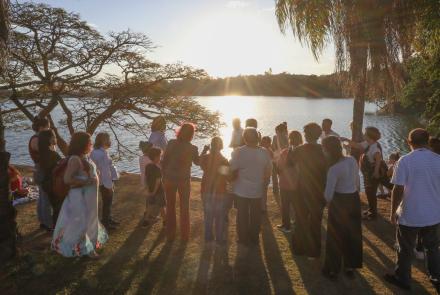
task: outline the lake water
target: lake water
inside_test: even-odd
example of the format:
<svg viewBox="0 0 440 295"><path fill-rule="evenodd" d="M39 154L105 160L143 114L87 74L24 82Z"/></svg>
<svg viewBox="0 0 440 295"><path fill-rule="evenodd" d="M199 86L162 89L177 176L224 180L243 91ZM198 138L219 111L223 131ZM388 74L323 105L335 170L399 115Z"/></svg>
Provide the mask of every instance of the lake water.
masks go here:
<svg viewBox="0 0 440 295"><path fill-rule="evenodd" d="M302 126L313 121L320 123L325 118L331 118L333 122L333 129L342 136L351 137L349 124L352 119L353 99L333 99L329 98L317 99L312 99L296 97L281 97L228 96L224 97L200 97L196 99L208 109L221 112L221 118L225 125L220 131L226 147L229 145L232 131L231 122L233 118L238 117L244 124L245 119L252 117L258 119L259 129L262 135L273 135L275 126L284 121L288 123L289 130L302 130ZM364 126L375 126L383 133L380 142L384 150L385 155L397 150L405 153L408 149L405 139L410 129L419 125L416 121L407 117L397 116L376 115L377 108L375 104L367 104L364 120ZM8 151L12 152L12 162L18 164L32 164L27 151L28 138L33 134L29 128L20 130L7 130L6 135ZM137 158L120 160L117 164L120 171L139 172ZM121 132L121 140L136 151L139 141L143 139ZM201 149L210 140L197 138L193 141ZM193 167L193 176L201 176L201 172L197 167ZM229 158L231 151L228 147L224 149L223 154ZM168 138L173 138L173 132L167 132ZM59 116L57 109L53 117Z"/></svg>

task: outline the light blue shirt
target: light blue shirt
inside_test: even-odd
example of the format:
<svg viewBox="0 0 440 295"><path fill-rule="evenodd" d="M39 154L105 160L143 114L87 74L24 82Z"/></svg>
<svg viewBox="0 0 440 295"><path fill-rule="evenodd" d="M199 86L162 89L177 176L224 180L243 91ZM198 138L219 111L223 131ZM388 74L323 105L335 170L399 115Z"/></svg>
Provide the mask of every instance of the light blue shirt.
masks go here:
<svg viewBox="0 0 440 295"><path fill-rule="evenodd" d="M151 133L151 134L148 141L150 143L155 147L159 148L164 152L166 149L168 142L164 132L159 131L155 131Z"/></svg>
<svg viewBox="0 0 440 295"><path fill-rule="evenodd" d="M105 149L102 148L98 149L94 149L91 154L90 157L96 165L98 171L99 179L99 183L108 189L113 189L113 180L117 179L117 173L110 157L108 153Z"/></svg>

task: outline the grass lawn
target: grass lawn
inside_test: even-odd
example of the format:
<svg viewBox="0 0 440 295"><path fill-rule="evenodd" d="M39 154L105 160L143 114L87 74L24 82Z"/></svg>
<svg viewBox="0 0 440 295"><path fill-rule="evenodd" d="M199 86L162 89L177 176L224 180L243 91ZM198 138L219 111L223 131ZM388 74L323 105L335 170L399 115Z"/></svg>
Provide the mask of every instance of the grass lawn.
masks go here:
<svg viewBox="0 0 440 295"><path fill-rule="evenodd" d="M322 277L320 273L322 261L313 261L292 255L289 244L290 237L277 230L276 225L280 223L279 202L271 195L268 199L268 214L263 219L260 247L256 249L244 249L236 245L235 218L235 209L230 212L229 242L227 247L206 246L203 240L203 214L199 191L199 183L193 182L193 190L190 208L191 212L191 240L186 244L177 239L172 243L167 243L161 221L150 228L141 227L141 221L144 210L144 197L138 193L139 175L126 174L122 176L117 188L113 216L122 223L118 229L111 232L109 241L104 247L99 261L85 258L66 259L49 250L51 236L38 228L35 202L18 207L18 225L23 238L20 248L21 256L0 271L0 294L207 294L406 294L385 283L381 276L392 268L395 255L393 250L394 238L393 228L386 219L389 211L389 200L379 200L380 214L379 220L363 224L364 248L364 266L352 281L341 275L336 283ZM424 262L416 261L413 267L412 294L436 294L426 276ZM325 228L326 218L323 223Z"/></svg>

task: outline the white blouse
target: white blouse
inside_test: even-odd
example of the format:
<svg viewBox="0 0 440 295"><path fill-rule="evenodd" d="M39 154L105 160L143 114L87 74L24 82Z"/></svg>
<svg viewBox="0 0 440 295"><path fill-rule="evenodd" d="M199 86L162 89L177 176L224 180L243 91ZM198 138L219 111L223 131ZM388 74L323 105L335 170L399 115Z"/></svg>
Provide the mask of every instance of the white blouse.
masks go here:
<svg viewBox="0 0 440 295"><path fill-rule="evenodd" d="M331 201L335 193L342 193L346 194L353 193L359 191L360 183L359 169L356 160L352 157L344 157L338 162L329 168L327 175L327 179L325 191L325 197L328 203Z"/></svg>

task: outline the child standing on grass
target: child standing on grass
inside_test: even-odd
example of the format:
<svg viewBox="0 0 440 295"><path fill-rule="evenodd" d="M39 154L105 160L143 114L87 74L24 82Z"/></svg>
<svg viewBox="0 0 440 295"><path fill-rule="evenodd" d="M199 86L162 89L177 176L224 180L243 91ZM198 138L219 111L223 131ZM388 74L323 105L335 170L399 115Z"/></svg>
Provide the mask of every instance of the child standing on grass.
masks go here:
<svg viewBox="0 0 440 295"><path fill-rule="evenodd" d="M155 222L156 217L159 212L163 220L163 224L165 225L165 206L166 204L164 191L162 181L162 174L160 166L161 154L162 152L160 148L151 147L148 152L148 156L151 161L145 168L145 189L147 190L146 209L144 216L143 226L147 226Z"/></svg>
<svg viewBox="0 0 440 295"><path fill-rule="evenodd" d="M273 161L274 159L274 153L272 149L272 141L270 137L269 136L265 136L261 138L261 141L260 146L265 149L268 153L271 160ZM264 194L262 200L262 211L264 214L267 210L267 196L269 183L265 183L264 186Z"/></svg>
<svg viewBox="0 0 440 295"><path fill-rule="evenodd" d="M214 240L220 244L224 243L225 218L227 207L227 200L226 179L228 172L228 168L229 164L227 159L220 153L223 148L223 140L219 137L214 137L211 141L209 153L201 156L200 165L203 172L201 187L201 192L204 209L205 229L205 241L210 242Z"/></svg>

